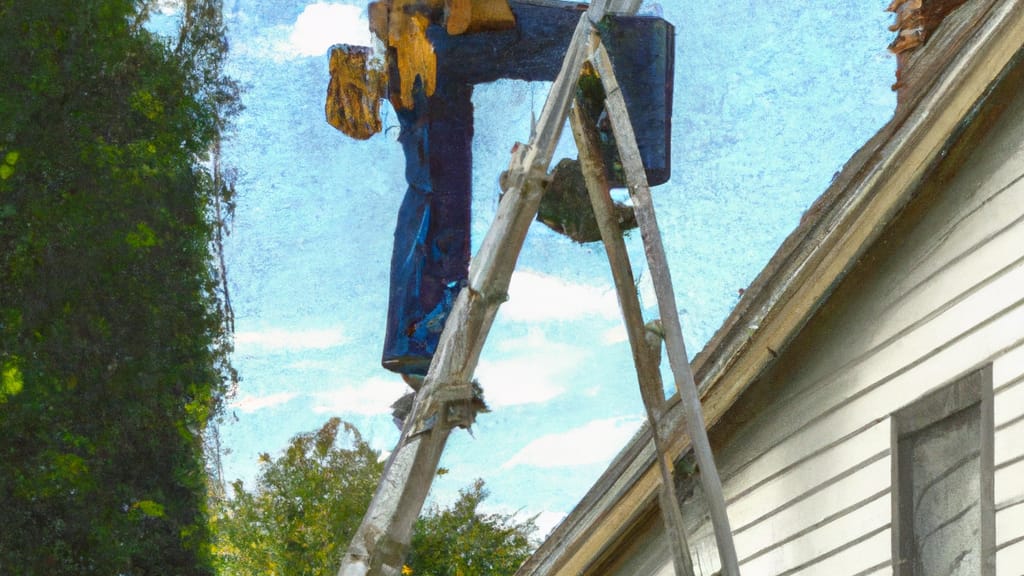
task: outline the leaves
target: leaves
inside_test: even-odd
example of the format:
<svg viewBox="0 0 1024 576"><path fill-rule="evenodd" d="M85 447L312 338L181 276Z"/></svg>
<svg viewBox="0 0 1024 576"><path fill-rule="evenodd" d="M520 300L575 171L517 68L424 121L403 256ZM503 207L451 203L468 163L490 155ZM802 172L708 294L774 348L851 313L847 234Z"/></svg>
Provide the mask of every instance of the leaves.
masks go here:
<svg viewBox="0 0 1024 576"><path fill-rule="evenodd" d="M218 568L221 575L280 574L334 574L340 549L354 533L371 498L382 469L378 453L367 444L355 427L333 417L317 431L296 436L282 454L275 458L265 454L260 457L261 466L256 486L251 492L238 480L233 485L234 498L217 501L214 511Z"/></svg>
<svg viewBox="0 0 1024 576"><path fill-rule="evenodd" d="M435 576L457 576L481 574L496 575L513 575L535 546L530 538L537 528L532 518L519 522L513 514L484 514L479 509L481 504L488 496L483 480L477 479L473 485L461 491L459 499L449 508L443 509L434 506L418 520L406 564L417 574Z"/></svg>
<svg viewBox="0 0 1024 576"><path fill-rule="evenodd" d="M132 504L132 509L137 510L146 516L157 518L164 516L164 506L151 500L141 500Z"/></svg>
<svg viewBox="0 0 1024 576"><path fill-rule="evenodd" d="M142 89L134 92L130 98L130 104L132 109L144 115L147 119L155 121L163 115L164 111L164 104L148 90Z"/></svg>
<svg viewBox="0 0 1024 576"><path fill-rule="evenodd" d="M147 248L157 245L157 240L156 233L145 222L139 222L136 226L135 230L126 235L126 242L132 247L138 249L143 248Z"/></svg>
<svg viewBox="0 0 1024 576"><path fill-rule="evenodd" d="M375 490L383 468L378 452L371 448L352 424L333 418L317 431L297 435L278 458L261 455L261 467L256 487L250 491L238 480L233 485L234 497L216 502L214 518L216 537L215 547L219 573L226 576L274 573L283 576L334 576L338 561L360 523ZM530 536L535 528L532 521L517 522L512 515L482 514L478 508L487 495L482 481L461 493L459 500L448 509L432 508L417 524L411 553L401 573L440 576L447 574L511 575L532 549Z"/></svg>
<svg viewBox="0 0 1024 576"><path fill-rule="evenodd" d="M0 367L0 403L6 402L8 397L17 395L21 392L24 386L24 381L23 376L14 359L6 359Z"/></svg>
<svg viewBox="0 0 1024 576"><path fill-rule="evenodd" d="M0 563L5 574L211 574L202 437L209 420L216 417L232 384L229 325L216 286L222 275L210 256L224 184L207 162L233 107L233 82L221 73L226 50L218 0L188 1L204 7L189 25L210 31L180 44L178 52L140 26L147 3L134 0L25 2L12 11L0 0L0 61L4 62L4 81L0 86L0 337L0 503L5 525L0 532Z"/></svg>
<svg viewBox="0 0 1024 576"><path fill-rule="evenodd" d="M10 151L5 154L3 163L0 166L0 180L6 180L14 174L14 168L20 156L18 151Z"/></svg>

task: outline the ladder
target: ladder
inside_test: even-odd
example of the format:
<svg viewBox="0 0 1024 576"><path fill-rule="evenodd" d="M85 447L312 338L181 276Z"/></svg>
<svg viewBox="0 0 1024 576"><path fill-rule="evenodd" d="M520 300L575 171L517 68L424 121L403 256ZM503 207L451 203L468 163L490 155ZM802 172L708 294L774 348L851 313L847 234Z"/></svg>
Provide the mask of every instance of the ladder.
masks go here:
<svg viewBox="0 0 1024 576"><path fill-rule="evenodd" d="M633 128L608 55L594 26L609 12L636 13L639 0L593 0L579 22L529 142L515 146L505 182L505 192L493 222L471 264L466 287L462 289L447 320L429 370L415 398L396 447L385 464L383 475L364 518L343 557L338 576L400 576L414 523L421 512L451 428L471 426L475 415L472 379L482 349L500 304L505 301L511 276L529 228L539 209L545 177L567 117L570 121L588 191L608 256L630 343L662 480L659 492L659 502L677 576L694 575L672 473L674 459L665 446L672 431L663 423L666 406L659 366L661 346L664 341L715 532L723 576L740 575L719 478L710 449L693 374L688 362L667 262ZM604 86L606 110L610 119L654 283L661 319L644 324L626 248L613 208L595 129L583 116L579 106L572 106L578 79L588 61Z"/></svg>

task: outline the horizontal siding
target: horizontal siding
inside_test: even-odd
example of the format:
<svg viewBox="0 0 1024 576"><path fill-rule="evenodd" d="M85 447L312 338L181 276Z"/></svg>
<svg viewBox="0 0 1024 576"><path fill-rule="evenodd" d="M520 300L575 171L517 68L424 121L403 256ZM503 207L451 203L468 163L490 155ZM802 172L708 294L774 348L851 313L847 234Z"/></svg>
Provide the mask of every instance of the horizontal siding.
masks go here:
<svg viewBox="0 0 1024 576"><path fill-rule="evenodd" d="M996 512L997 572L998 576L1013 575L1024 575L1024 344L1005 353L993 361L994 413L995 436L994 457L995 472L994 485L994 497Z"/></svg>
<svg viewBox="0 0 1024 576"><path fill-rule="evenodd" d="M671 559L671 555L664 537L664 532L660 532L658 536L659 546L635 553L621 565L616 567L614 571L610 572L607 576L675 576L674 566Z"/></svg>
<svg viewBox="0 0 1024 576"><path fill-rule="evenodd" d="M868 499L887 489L890 483L890 459L886 457L865 463L854 464L852 468L837 479L786 499L782 498L777 499L771 494L747 498L743 502L760 502L762 506L741 509L735 505L728 508L731 524L737 540L737 548L741 558L757 552L757 545L768 541L776 541L787 538L812 526L816 523L840 512L852 503Z"/></svg>
<svg viewBox="0 0 1024 576"><path fill-rule="evenodd" d="M1020 539L1024 534L1021 534L1022 527L1024 527L1024 501L1014 505L997 510L996 515L996 541L997 547L1012 541Z"/></svg>
<svg viewBox="0 0 1024 576"><path fill-rule="evenodd" d="M843 515L816 529L804 531L855 503L863 501L879 514L873 526L845 532L846 540L890 523L891 510L877 501L887 502L891 476L889 456L890 430L888 418L879 421L876 416L893 412L978 364L979 359L992 358L1000 351L1021 346L1006 339L1020 336L1020 327L1024 325L1024 305L1016 304L992 318L973 318L980 323L963 331L959 338L928 352L917 361L904 345L903 362L912 361L910 367L895 363L890 368L893 374L883 375L842 404L822 403L791 406L787 411L790 426L793 419L806 419L803 427L732 473L725 484L734 539L745 573L783 574L829 546L837 537L828 531L828 524L842 521ZM1024 486L1024 461L996 471L996 502L1018 496ZM711 569L698 574L711 574L717 567L713 537L705 522L690 541ZM865 380L852 368L824 386L832 395L842 395L841 385ZM1010 453L1024 442L1000 439L999 455ZM843 470L843 462L867 462L861 470ZM1012 412L1001 408L999 422L1004 425ZM886 556L864 566L868 568L886 560L891 551L887 549ZM999 396L1014 393L1016 387L1004 387ZM999 431L1016 434L1015 424ZM863 368L872 373L878 366L873 363ZM856 574L856 570L845 570L836 574ZM849 473L842 481L834 478ZM845 512L856 515L856 508Z"/></svg>
<svg viewBox="0 0 1024 576"><path fill-rule="evenodd" d="M1020 194L1021 175L1024 171L1024 100L1018 96L1009 106L995 128L987 134L985 140L977 144L975 151L959 169L948 185L949 192L941 194L933 202L932 211L910 237L918 241L914 257L891 268L885 278L899 286L919 286L948 265L961 251L961 247L984 244L987 232L1001 228L1006 221L1024 213L1024 195ZM884 301L893 302L903 299L903 290L897 289ZM1005 203L993 207L994 202Z"/></svg>
<svg viewBox="0 0 1024 576"><path fill-rule="evenodd" d="M932 350L909 367L901 363L889 366L891 374L877 374L878 380L870 381L879 368L874 362L860 371L850 371L824 387L831 397L827 401L815 393L815 402L800 402L790 408L784 425L774 421L764 423L763 432L769 437L775 436L777 443L747 464L743 483L750 483L750 477L765 479L835 441L874 423L877 416L891 413L971 368L1008 344L1005 339L1016 336L1020 326L1024 326L1024 305L1016 304L1009 310L977 327L937 350ZM797 427L794 433L779 438L772 433L782 426ZM905 350L904 360L914 359L912 352ZM842 398L850 388L857 390L850 397ZM733 491L731 475L726 481L729 491Z"/></svg>
<svg viewBox="0 0 1024 576"><path fill-rule="evenodd" d="M872 525L881 528L889 525L889 510L890 460L886 457L867 463L854 463L837 477L773 509L770 500L763 500L764 509L752 512L745 526L740 525L743 519L735 517L733 507L729 508L730 520L743 574L773 573L794 567L815 557L832 552L860 528ZM697 575L715 574L719 567L713 532L705 514L704 501L699 494L684 504L684 514L692 520L695 515L702 521L699 527L687 531ZM861 507L850 504L860 504L871 509L873 513L865 516L860 512ZM766 548L764 543L775 543Z"/></svg>
<svg viewBox="0 0 1024 576"><path fill-rule="evenodd" d="M755 503L766 500L782 504L798 497L849 471L851 463L868 463L887 453L890 447L890 427L887 419L880 422L875 422L817 451L801 446L797 442L789 443L797 455L796 462L757 483L753 483L740 494L732 495L737 484L742 484L743 476L739 475L737 481L728 483L729 489L726 493L727 504L734 523L738 523L740 518L746 519L740 526L745 526L765 508Z"/></svg>
<svg viewBox="0 0 1024 576"><path fill-rule="evenodd" d="M607 566L602 566L601 576L674 576L674 567L664 530L660 529L661 525L660 519L655 518L652 524L639 533L629 536L629 549L625 555L614 559L614 564Z"/></svg>
<svg viewBox="0 0 1024 576"><path fill-rule="evenodd" d="M691 555L694 566L695 576L712 576L718 573L721 566L713 536L710 538L703 538L695 542L691 542Z"/></svg>
<svg viewBox="0 0 1024 576"><path fill-rule="evenodd" d="M994 500L997 507L1001 507L1024 500L1024 459L998 465L995 470ZM1024 524L1017 529L1017 535L1024 536Z"/></svg>
<svg viewBox="0 0 1024 576"><path fill-rule="evenodd" d="M746 575L783 573L815 562L832 554L839 553L848 543L851 535L863 534L888 528L891 505L890 494L886 491L853 510L820 526L809 532L773 548L766 553L740 563L741 572Z"/></svg>
<svg viewBox="0 0 1024 576"><path fill-rule="evenodd" d="M882 566L869 568L855 575L856 576L892 576L893 570L891 563L887 561L882 564Z"/></svg>
<svg viewBox="0 0 1024 576"><path fill-rule="evenodd" d="M951 292L960 282L948 272L956 261L968 259L975 261L976 266L985 265L994 249L1005 246L1010 237L1001 234L1024 214L1024 181L1021 168L1024 164L1023 158L1018 158L1019 163L1000 177L985 180L981 188L967 198L946 197L946 201L959 203L953 216L938 210L929 215L943 221L935 225L926 222L922 228L927 230L930 243L918 252L916 260L907 262L902 274L889 276L896 283L885 300L887 304L884 310L902 314L902 301L909 301L908 294L914 291L934 289L935 284L949 283Z"/></svg>
<svg viewBox="0 0 1024 576"><path fill-rule="evenodd" d="M892 576L893 570L890 563L887 559L879 566L870 567L854 576Z"/></svg>
<svg viewBox="0 0 1024 576"><path fill-rule="evenodd" d="M982 270L995 271L1007 264L1007 257L1021 254L1018 247L1024 244L1024 228L1020 225L1024 212L1024 181L1016 181L1011 189L1002 190L996 197L977 200L985 203L962 220L948 223L949 230L943 230L939 235L943 237L942 247L935 256L940 257L941 261L925 258L918 261L927 263L929 275L925 276L906 271L902 274L893 274L889 277L898 284L890 288L880 289L873 296L880 298L871 305L880 309L871 312L874 317L887 319L884 325L887 329L881 330L874 337L876 344L892 337L899 326L908 326L920 321L935 309L933 303L943 301L951 294L960 294L969 291L979 280L978 274L964 274L965 270Z"/></svg>
<svg viewBox="0 0 1024 576"><path fill-rule="evenodd" d="M822 447L821 440L798 436L770 451L765 453L751 465L740 469L730 476L727 483L723 488L726 500L730 505L753 491L769 489L773 483L784 483L796 490L808 490L846 469L848 462L862 462L890 447L890 428L888 418L873 422Z"/></svg>
<svg viewBox="0 0 1024 576"><path fill-rule="evenodd" d="M980 359L1005 346L1004 338L1014 333L1013 327L1024 326L1024 306L1019 306L909 369L900 372L833 410L823 413L779 446L778 451L785 452L788 444L812 446L829 442L866 426L865 439L874 436L872 444L888 450L890 440L877 430L888 429L871 420L878 414L892 413L969 368ZM788 536L877 491L889 489L891 481L890 459L886 457L851 475L852 481L804 498L794 505L784 499L801 495L786 491L774 479L765 483L771 490L752 489L729 506L729 514L735 530L737 550L742 558L767 549L777 549L780 557L792 557L793 542L784 541ZM1024 465L1023 461L1011 470L997 470L996 498L1004 498L1007 491L1020 491L1022 484L1017 468ZM880 523L887 524L891 518L891 509L882 509ZM846 538L855 538L860 531L846 533ZM779 574L780 570L771 570L764 573ZM750 518L759 512L762 516ZM841 572L850 575L856 571Z"/></svg>
<svg viewBox="0 0 1024 576"><path fill-rule="evenodd" d="M683 500L682 509L688 542L696 576L711 576L720 570L720 565L715 538L706 503L701 487L698 483L694 488L693 493ZM731 529L735 527L730 524Z"/></svg>
<svg viewBox="0 0 1024 576"><path fill-rule="evenodd" d="M996 555L997 576L1024 576L1024 539L1011 545L999 548Z"/></svg>
<svg viewBox="0 0 1024 576"><path fill-rule="evenodd" d="M1024 458L1024 416L1015 420L1001 425L997 423L995 433L995 439L994 462L996 466L1017 459Z"/></svg>
<svg viewBox="0 0 1024 576"><path fill-rule="evenodd" d="M1007 386L1017 382L1024 378L1024 344L1008 351L995 360L993 366L993 388L998 392L1002 391ZM1024 405L1019 405L1023 410Z"/></svg>
<svg viewBox="0 0 1024 576"><path fill-rule="evenodd" d="M897 409L915 398L965 372L1007 347L1018 344L1014 339L1024 338L1024 317L1020 292L1024 282L1024 261L1019 261L1010 268L1003 270L973 293L928 321L904 331L899 338L834 371L828 378L811 384L804 393L783 399L765 410L759 419L763 424L751 430L739 445L729 446L726 457L735 468L723 470L729 489L740 492L749 488L751 484L774 474L801 456L858 429L847 425L838 430L830 426L837 420L850 421L847 417L827 418L824 414L870 395L875 403L877 388L897 388L898 403L887 402L883 405L861 403L868 417L877 418ZM820 429L807 436L801 428L824 424L827 428L824 435ZM868 424L869 419L856 418L858 427ZM735 476L739 484L733 488L731 479ZM810 437L805 442L799 438L800 434Z"/></svg>
<svg viewBox="0 0 1024 576"><path fill-rule="evenodd" d="M843 574L856 574L890 559L891 555L891 532L889 528L873 534L869 533L865 539L825 557L819 559L795 571L780 573L772 576L831 576ZM851 534L847 537L852 541L856 536Z"/></svg>
<svg viewBox="0 0 1024 576"><path fill-rule="evenodd" d="M1024 377L1005 384L995 389L994 406L994 422L997 427L1002 426L1014 420L1020 419L1024 412ZM999 358L993 366L993 377L995 374L995 369L999 364Z"/></svg>
<svg viewBox="0 0 1024 576"><path fill-rule="evenodd" d="M881 250L896 252L871 260L871 276L856 284L856 294L846 294L844 300L856 299L856 305L846 310L843 339L847 346L824 346L817 350L812 364L801 368L801 385L825 379L838 368L861 360L860 356L899 339L903 331L923 322L952 303L987 283L986 278L1019 260L1021 256L1020 246L1024 245L1024 180L1017 179L1011 188L1001 190L994 198L959 191L947 193L941 201L954 206L937 206L907 238L883 239ZM950 221L949 211L956 209L961 196L975 208L965 221ZM914 269L940 255L942 261L928 264L937 267L930 275L908 280L908 269ZM804 393L801 386L796 386L787 393L797 395ZM941 255L933 252L939 237L942 245Z"/></svg>

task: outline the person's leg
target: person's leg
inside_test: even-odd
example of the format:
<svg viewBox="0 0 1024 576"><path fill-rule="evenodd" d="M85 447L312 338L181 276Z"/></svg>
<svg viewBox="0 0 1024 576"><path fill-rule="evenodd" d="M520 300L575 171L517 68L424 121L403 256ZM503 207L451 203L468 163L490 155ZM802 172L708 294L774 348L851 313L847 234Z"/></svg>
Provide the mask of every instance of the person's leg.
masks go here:
<svg viewBox="0 0 1024 576"><path fill-rule="evenodd" d="M466 280L470 255L470 210L471 202L472 86L440 83L437 91L429 98L418 98L414 110L398 111L402 129L400 137L406 156L406 174L409 186L398 216L391 270L391 283L386 338L382 362L385 368L399 373L419 375L425 374L454 301Z"/></svg>

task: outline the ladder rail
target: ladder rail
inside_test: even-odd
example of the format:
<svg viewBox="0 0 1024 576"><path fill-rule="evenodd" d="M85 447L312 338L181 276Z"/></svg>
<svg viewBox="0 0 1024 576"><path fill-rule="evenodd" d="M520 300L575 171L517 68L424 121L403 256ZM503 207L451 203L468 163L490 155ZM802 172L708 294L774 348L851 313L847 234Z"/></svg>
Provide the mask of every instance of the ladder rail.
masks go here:
<svg viewBox="0 0 1024 576"><path fill-rule="evenodd" d="M671 467L673 463L667 451L661 427L661 418L665 409L663 385L659 368L661 349L660 337L649 343L640 304L635 287L632 268L622 233L615 215L595 129L585 118L581 108L577 105L570 111L570 123L579 153L579 159L591 202L608 258L633 357L646 414L651 430L662 480L659 492L659 502L676 576L691 576L695 575Z"/></svg>
<svg viewBox="0 0 1024 576"><path fill-rule="evenodd" d="M738 562L720 480L708 439L700 400L686 350L667 258L661 237L645 172L623 95L617 83L610 58L603 45L598 44L591 59L605 88L605 104L618 147L619 155L625 172L654 286L664 330L664 340L671 369L684 413L684 417L696 460L715 534L723 576L739 576ZM651 433L656 439L660 433L655 427Z"/></svg>

